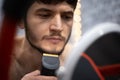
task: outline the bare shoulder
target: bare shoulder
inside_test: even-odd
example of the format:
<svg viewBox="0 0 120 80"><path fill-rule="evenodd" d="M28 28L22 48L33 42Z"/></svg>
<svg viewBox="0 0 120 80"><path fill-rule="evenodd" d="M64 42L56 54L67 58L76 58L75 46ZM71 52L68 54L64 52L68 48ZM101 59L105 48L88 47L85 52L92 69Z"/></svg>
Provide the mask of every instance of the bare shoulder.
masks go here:
<svg viewBox="0 0 120 80"><path fill-rule="evenodd" d="M13 54L14 56L19 57L19 56L22 52L23 47L24 43L24 38L26 37L22 36L18 36L16 37L15 38L14 43Z"/></svg>
<svg viewBox="0 0 120 80"><path fill-rule="evenodd" d="M16 45L20 46L22 43L25 37L23 36L16 36L15 39L15 45Z"/></svg>
<svg viewBox="0 0 120 80"><path fill-rule="evenodd" d="M11 63L10 67L9 76L10 80L20 80L22 75L21 72L22 72L22 68L19 62L19 58L22 53L22 47L24 39L24 36L17 36L16 38L15 36L14 45L13 52L11 56Z"/></svg>

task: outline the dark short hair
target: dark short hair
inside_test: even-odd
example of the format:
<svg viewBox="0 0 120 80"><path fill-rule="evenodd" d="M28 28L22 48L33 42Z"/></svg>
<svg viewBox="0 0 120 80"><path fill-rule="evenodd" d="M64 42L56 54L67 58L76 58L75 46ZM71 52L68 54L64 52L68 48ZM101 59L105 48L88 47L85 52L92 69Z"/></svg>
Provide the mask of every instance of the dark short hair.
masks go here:
<svg viewBox="0 0 120 80"><path fill-rule="evenodd" d="M72 7L75 9L76 8L77 0L4 0L3 7L3 11L5 14L6 15L7 15L14 18L18 20L21 20L24 16L26 13L29 7L36 1L40 3L49 4L56 4L64 2L66 2Z"/></svg>

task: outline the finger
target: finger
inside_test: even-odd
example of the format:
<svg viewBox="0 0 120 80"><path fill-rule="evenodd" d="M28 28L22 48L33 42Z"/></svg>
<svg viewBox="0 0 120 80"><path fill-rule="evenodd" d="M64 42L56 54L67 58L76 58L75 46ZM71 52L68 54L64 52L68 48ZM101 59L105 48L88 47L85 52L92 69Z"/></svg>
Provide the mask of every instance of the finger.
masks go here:
<svg viewBox="0 0 120 80"><path fill-rule="evenodd" d="M36 76L40 75L40 71L39 70L35 70L35 71L29 73L24 76Z"/></svg>
<svg viewBox="0 0 120 80"><path fill-rule="evenodd" d="M57 77L51 76L38 76L37 75L36 80L58 80Z"/></svg>

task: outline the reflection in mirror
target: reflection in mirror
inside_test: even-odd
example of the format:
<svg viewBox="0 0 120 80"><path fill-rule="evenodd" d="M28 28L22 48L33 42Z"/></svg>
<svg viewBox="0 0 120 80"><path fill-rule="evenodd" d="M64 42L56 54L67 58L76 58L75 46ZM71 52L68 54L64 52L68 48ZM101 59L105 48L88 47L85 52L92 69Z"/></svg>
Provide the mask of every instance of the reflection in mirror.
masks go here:
<svg viewBox="0 0 120 80"><path fill-rule="evenodd" d="M17 36L17 34L15 34L14 46L13 51L10 52L12 52L11 59L11 63L9 72L10 80L19 80L23 77L28 73L29 75L29 73L34 71L35 70L41 70L41 58L42 56L39 51L38 51L34 49L36 47L34 47L29 44L30 42L31 41L35 38L35 36L31 38L31 40L27 40L26 36L22 35L21 36L21 31L19 35L19 32ZM76 25L78 25L79 24L80 25L78 19L79 19L79 14L76 15L77 11L75 14L75 18L74 16L75 20L74 19L75 23L75 25L74 23L76 29L75 30L74 29L75 33L74 32L72 36L75 38L71 38L71 42L69 43L67 48L69 48L69 44L73 46L73 44L76 40L77 42L77 37L79 36L80 38L80 34L78 34L77 30L80 33L81 33L79 27L80 29L80 26L76 27ZM16 7L12 8L14 12L14 8L16 8L15 10L16 12L16 9L20 11L18 12L17 10L17 13L21 13L22 11ZM22 24L24 23L22 22L21 21L19 27L23 29L23 26L27 26ZM15 4L15 6L20 6L16 4L17 3L19 3L15 1L17 0L13 0L12 3L16 3ZM66 57L66 53L65 56L61 57L64 58ZM19 5L22 7L24 7L24 4L23 6ZM32 29L31 30L31 31L35 29L36 28ZM39 31L39 35L40 33L42 31ZM74 1L78 1L76 0L71 0ZM15 25L16 26L16 22L14 23ZM20 23L18 22L17 22L18 25ZM33 33L36 32L36 31L33 31ZM27 36L29 35L26 32ZM77 15L77 19L76 21L76 17ZM64 63L64 59L60 59L63 60ZM11 14L14 16L16 15ZM77 32L77 36L76 33L76 31ZM71 8L70 5L69 7ZM38 32L38 29L36 29L37 30ZM6 39L9 40L11 39ZM36 40L35 42L37 43ZM38 71L38 73L37 76L39 73ZM30 0L32 1L34 0ZM22 2L21 0L20 2ZM37 4L36 2L35 4ZM12 5L11 3L10 5ZM35 7L34 5L33 7ZM6 9L8 9L7 7ZM53 10L52 8L51 10ZM56 8L55 10L57 10ZM7 45L9 45L8 43ZM8 49L10 49L9 47ZM3 80L2 78L1 80ZM44 33L45 35L45 32ZM34 53L36 54L33 54Z"/></svg>

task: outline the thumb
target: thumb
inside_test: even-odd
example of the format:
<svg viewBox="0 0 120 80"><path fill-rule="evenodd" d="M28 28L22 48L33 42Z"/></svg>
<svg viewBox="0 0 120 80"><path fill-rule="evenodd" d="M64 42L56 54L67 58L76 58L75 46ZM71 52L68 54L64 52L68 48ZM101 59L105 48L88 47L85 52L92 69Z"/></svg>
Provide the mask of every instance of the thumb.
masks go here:
<svg viewBox="0 0 120 80"><path fill-rule="evenodd" d="M36 71L31 72L25 75L28 76L36 76L40 75L40 71L38 70L34 70Z"/></svg>

